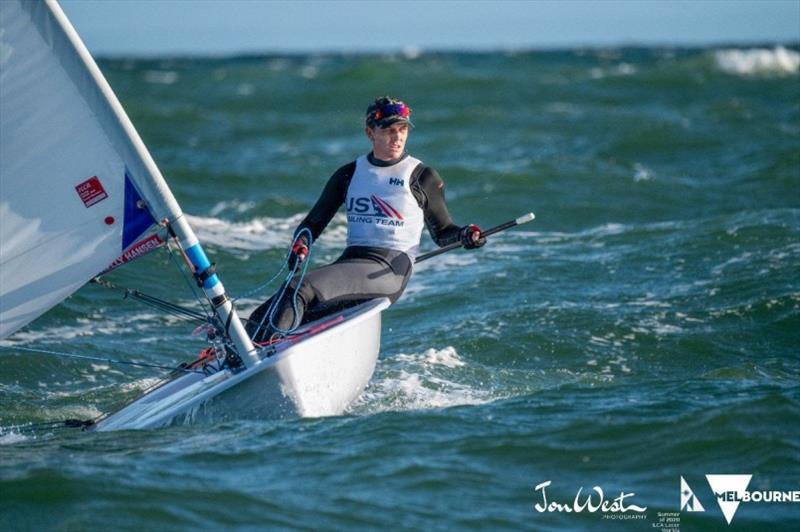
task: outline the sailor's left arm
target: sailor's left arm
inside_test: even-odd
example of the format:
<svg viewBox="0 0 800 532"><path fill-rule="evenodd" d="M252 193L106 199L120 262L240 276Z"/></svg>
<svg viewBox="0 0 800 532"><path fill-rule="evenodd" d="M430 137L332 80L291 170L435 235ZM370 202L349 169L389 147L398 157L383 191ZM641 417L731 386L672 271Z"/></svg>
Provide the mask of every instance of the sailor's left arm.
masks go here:
<svg viewBox="0 0 800 532"><path fill-rule="evenodd" d="M480 229L475 224L471 224L461 227L454 223L447 208L445 200L445 183L436 170L425 166L417 179L415 188L424 213L425 224L436 244L442 247L460 240L465 247L474 248L483 246L486 240L482 237Z"/></svg>

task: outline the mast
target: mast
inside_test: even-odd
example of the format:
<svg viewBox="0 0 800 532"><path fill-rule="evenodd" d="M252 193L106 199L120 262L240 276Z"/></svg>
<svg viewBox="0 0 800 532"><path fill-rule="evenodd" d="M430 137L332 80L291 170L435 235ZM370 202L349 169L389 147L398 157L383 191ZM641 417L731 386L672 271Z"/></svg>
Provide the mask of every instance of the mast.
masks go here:
<svg viewBox="0 0 800 532"><path fill-rule="evenodd" d="M121 160L108 167L114 169L117 163L122 165L123 172L113 172L106 167L107 174L115 174L117 180L129 175L153 217L167 222L185 253L204 292L222 323L226 325L226 330L244 364L249 368L259 361L255 347L246 332L217 274L213 272L210 262L157 166L116 96L92 57L56 0L36 1L18 0L18 8L10 6L4 17L18 17L17 13L25 12L43 40L41 46L45 46L74 87L64 87L64 91L75 90L90 111L92 120L110 145L110 150ZM101 270L83 273L86 282ZM109 227L115 227L114 217L107 217ZM87 202L86 209L95 205ZM112 178L100 176L107 182ZM47 308L36 310L41 314ZM19 50L11 50L18 55Z"/></svg>
<svg viewBox="0 0 800 532"><path fill-rule="evenodd" d="M259 361L256 349L243 326L231 301L227 296L223 285L218 276L213 270L212 264L206 255L196 236L184 216L181 214L176 218L170 221L170 226L178 238L181 247L192 265L203 290L213 307L222 324L226 324L226 330L245 366L249 368Z"/></svg>
<svg viewBox="0 0 800 532"><path fill-rule="evenodd" d="M103 98L121 130L119 137L122 141L126 141L140 163L143 171L136 180L141 185L143 181L149 183L150 187L141 187L146 200L151 196L155 201L147 201L150 210L159 219L165 218L192 265L196 277L210 271L211 263L168 186L156 164L122 106L91 55L56 0L46 0L47 5L72 45ZM245 366L250 367L259 361L256 349L241 323L237 313L226 293L224 286L216 273L211 273L202 280L201 286L206 296L211 302L215 312L223 324L227 324L226 330Z"/></svg>

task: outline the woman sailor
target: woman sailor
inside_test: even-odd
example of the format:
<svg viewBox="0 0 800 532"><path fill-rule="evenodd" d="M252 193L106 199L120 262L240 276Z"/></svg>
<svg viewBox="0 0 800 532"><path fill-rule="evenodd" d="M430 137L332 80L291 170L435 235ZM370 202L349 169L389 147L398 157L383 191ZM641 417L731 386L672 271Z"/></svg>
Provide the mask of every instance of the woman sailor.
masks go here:
<svg viewBox="0 0 800 532"><path fill-rule="evenodd" d="M316 240L342 205L347 207L347 247L335 262L307 273L297 288L298 275L288 287L255 310L249 318L247 328L254 341L260 342L287 332L300 324L306 312L334 309L343 304L386 296L393 304L403 292L410 278L423 227L427 227L434 241L441 247L460 240L467 249L479 248L486 242L475 224L459 227L453 223L445 204L444 183L436 171L404 151L410 130L413 125L409 119L411 110L403 101L383 96L367 107L365 132L372 146L371 152L339 168L328 181L315 205L295 231L289 262L291 269L305 261L310 244ZM281 299L272 305L277 295Z"/></svg>

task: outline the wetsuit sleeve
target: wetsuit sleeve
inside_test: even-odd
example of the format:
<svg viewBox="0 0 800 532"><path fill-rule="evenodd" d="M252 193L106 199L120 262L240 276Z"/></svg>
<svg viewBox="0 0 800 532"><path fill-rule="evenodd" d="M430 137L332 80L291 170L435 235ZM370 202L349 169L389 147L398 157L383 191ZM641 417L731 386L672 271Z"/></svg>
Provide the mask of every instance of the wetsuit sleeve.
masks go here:
<svg viewBox="0 0 800 532"><path fill-rule="evenodd" d="M295 236L303 229L310 229L314 242L327 226L340 207L345 201L348 188L355 169L355 161L339 168L328 181L314 206L295 231Z"/></svg>
<svg viewBox="0 0 800 532"><path fill-rule="evenodd" d="M445 202L445 188L444 181L434 169L429 167L424 167L421 172L412 191L416 193L418 201L423 210L425 223L432 238L437 245L441 247L457 241L459 237L460 227L454 224L447 209Z"/></svg>

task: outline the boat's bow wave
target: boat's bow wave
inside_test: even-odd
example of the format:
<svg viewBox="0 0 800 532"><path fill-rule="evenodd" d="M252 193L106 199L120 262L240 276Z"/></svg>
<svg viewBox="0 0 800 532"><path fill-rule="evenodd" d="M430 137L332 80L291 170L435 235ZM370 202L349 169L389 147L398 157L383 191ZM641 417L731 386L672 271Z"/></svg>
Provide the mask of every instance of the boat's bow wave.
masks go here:
<svg viewBox="0 0 800 532"><path fill-rule="evenodd" d="M372 414L389 411L424 410L488 403L499 398L491 389L476 385L482 378L480 374L485 370L480 365L466 362L451 345L440 349L430 348L420 353L400 354L381 359L375 377L361 398L349 409L350 413L357 415Z"/></svg>

